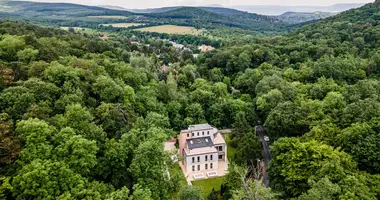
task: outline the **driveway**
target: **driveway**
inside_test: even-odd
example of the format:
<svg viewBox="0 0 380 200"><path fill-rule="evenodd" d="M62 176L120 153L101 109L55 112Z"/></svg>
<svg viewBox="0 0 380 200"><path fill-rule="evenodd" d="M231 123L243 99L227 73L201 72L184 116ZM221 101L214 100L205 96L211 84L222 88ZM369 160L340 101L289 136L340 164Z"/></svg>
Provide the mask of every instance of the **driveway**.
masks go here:
<svg viewBox="0 0 380 200"><path fill-rule="evenodd" d="M261 125L255 127L255 131L257 136L259 137L262 142L263 148L263 157L265 165L265 170L263 180L264 185L267 187L269 186L269 177L267 171L267 170L269 167L270 159L271 161L272 157L269 147L269 142L267 142L264 140L264 136L267 136L265 132L265 128Z"/></svg>

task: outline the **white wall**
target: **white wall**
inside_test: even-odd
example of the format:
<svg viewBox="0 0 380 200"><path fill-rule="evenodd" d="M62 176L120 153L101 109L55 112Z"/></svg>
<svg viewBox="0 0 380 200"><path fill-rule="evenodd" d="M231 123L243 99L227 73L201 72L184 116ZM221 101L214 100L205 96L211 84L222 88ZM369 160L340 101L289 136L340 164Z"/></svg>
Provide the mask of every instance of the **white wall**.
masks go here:
<svg viewBox="0 0 380 200"><path fill-rule="evenodd" d="M192 156L187 156L185 159L185 164L187 172L188 173L192 172L192 166L195 166L195 172L199 170L196 169L198 169L197 166L200 165L200 170L205 170L205 166L206 162L208 165L208 169L209 171L213 171L217 169L218 167L218 153L212 153L210 154L204 154L200 155ZM213 169L210 169L210 163L213 163ZM205 156L209 157L207 161L205 161ZM213 160L210 160L210 156L212 155L213 156ZM200 162L198 162L198 156L200 157ZM194 163L192 163L192 159L194 156Z"/></svg>
<svg viewBox="0 0 380 200"><path fill-rule="evenodd" d="M214 140L213 133L214 135L217 131L217 129L216 128L212 128L212 129L201 130L197 131L192 131L189 138L198 138L210 136L212 140ZM194 134L194 136L191 135Z"/></svg>

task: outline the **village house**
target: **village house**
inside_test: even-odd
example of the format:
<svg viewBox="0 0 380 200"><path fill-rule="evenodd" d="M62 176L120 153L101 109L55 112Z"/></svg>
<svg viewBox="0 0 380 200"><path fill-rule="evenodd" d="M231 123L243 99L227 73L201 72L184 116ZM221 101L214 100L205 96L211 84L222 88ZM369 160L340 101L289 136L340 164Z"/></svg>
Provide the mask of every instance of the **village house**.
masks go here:
<svg viewBox="0 0 380 200"><path fill-rule="evenodd" d="M201 52L205 52L214 50L215 48L211 46L208 46L203 44L202 46L198 47L198 48Z"/></svg>
<svg viewBox="0 0 380 200"><path fill-rule="evenodd" d="M208 124L200 124L196 125L190 125L187 130L182 130L178 138L179 148L179 153L183 160L179 163L185 176L189 181L211 178L219 176L224 176L228 169L227 150L227 146L225 141L219 130L215 128Z"/></svg>
<svg viewBox="0 0 380 200"><path fill-rule="evenodd" d="M174 47L177 49L184 49L185 47L185 46L181 44L177 44L176 42L170 41L170 42L173 46Z"/></svg>
<svg viewBox="0 0 380 200"><path fill-rule="evenodd" d="M106 35L101 36L100 38L100 36L98 37L102 40L108 40L110 37Z"/></svg>

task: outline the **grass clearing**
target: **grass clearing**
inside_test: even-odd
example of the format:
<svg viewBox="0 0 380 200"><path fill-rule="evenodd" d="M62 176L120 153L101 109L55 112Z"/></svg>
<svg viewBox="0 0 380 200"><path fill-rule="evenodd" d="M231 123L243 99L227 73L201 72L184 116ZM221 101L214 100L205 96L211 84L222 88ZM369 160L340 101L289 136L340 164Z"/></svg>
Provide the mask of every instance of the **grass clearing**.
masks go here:
<svg viewBox="0 0 380 200"><path fill-rule="evenodd" d="M124 16L87 16L88 18L99 19L125 19L128 17Z"/></svg>
<svg viewBox="0 0 380 200"><path fill-rule="evenodd" d="M117 28L129 28L127 27L138 26L143 25L145 24L137 23L115 23L113 24L100 24L103 26L111 26Z"/></svg>
<svg viewBox="0 0 380 200"><path fill-rule="evenodd" d="M234 147L233 147L231 143L232 143L232 141L230 137L230 135L231 133L227 134L225 134L223 135L225 139L227 146L227 157L230 161L234 161L235 156L237 149Z"/></svg>
<svg viewBox="0 0 380 200"><path fill-rule="evenodd" d="M209 195L213 188L216 190L220 190L222 184L224 179L224 177L217 177L217 178L201 180L197 181L193 181L192 183L195 187L196 186L200 187L203 198L207 199L208 194Z"/></svg>
<svg viewBox="0 0 380 200"><path fill-rule="evenodd" d="M144 27L146 28L135 29L144 32L151 32L164 33L173 34L190 35L199 35L204 31L193 27L184 26L168 25L162 25L163 26Z"/></svg>

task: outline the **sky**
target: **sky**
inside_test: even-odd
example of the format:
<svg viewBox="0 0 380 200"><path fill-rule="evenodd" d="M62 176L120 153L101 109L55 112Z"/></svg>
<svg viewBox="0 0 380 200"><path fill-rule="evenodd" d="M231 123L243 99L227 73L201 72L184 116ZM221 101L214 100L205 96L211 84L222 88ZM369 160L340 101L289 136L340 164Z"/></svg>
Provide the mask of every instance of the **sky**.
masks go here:
<svg viewBox="0 0 380 200"><path fill-rule="evenodd" d="M367 3L375 1L373 0L35 0L33 1L46 2L63 2L80 4L89 5L106 5L119 6L132 9L137 8L153 8L171 6L195 6L214 5L214 4L226 6L247 5L275 5L298 6L327 6L340 3Z"/></svg>

